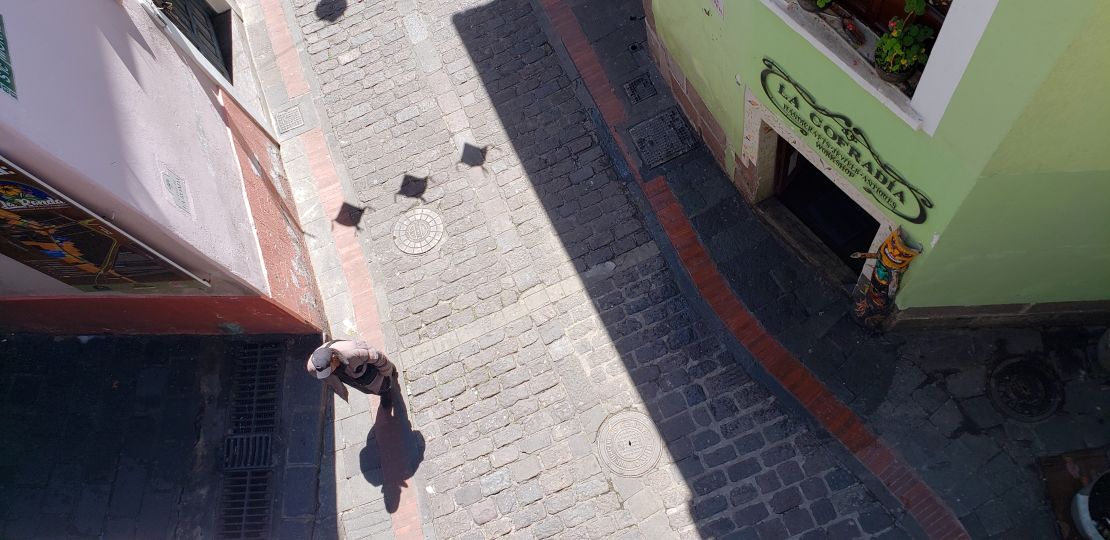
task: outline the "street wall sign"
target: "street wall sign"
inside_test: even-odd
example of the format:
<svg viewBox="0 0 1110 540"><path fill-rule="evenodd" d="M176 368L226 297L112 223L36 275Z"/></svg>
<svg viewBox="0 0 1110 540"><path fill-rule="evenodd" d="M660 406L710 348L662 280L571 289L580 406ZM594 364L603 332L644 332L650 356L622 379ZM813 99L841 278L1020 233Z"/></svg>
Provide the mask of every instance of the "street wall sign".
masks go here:
<svg viewBox="0 0 1110 540"><path fill-rule="evenodd" d="M844 115L832 112L819 105L811 94L788 75L772 59L764 58L765 69L761 72L761 84L771 102L810 144L849 180L881 205L910 223L918 224L926 222L928 211L934 204L923 192L911 184L879 156L862 130Z"/></svg>
<svg viewBox="0 0 1110 540"><path fill-rule="evenodd" d="M0 88L13 98L17 98L14 76L4 23L2 15L0 15Z"/></svg>
<svg viewBox="0 0 1110 540"><path fill-rule="evenodd" d="M0 254L8 257L60 281L84 291L111 291L141 293L190 288L207 288L208 284L163 256L148 248L126 233L97 216L0 156Z"/></svg>

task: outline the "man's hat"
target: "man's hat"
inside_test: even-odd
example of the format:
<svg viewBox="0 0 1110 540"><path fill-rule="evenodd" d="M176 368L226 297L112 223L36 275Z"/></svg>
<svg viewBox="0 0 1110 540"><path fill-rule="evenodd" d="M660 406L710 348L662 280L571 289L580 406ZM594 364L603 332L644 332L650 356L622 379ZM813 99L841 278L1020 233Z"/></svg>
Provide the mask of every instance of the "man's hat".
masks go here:
<svg viewBox="0 0 1110 540"><path fill-rule="evenodd" d="M316 377L319 379L324 379L330 376L334 370L331 366L332 349L326 346L322 346L314 351L310 356L310 360L316 370Z"/></svg>

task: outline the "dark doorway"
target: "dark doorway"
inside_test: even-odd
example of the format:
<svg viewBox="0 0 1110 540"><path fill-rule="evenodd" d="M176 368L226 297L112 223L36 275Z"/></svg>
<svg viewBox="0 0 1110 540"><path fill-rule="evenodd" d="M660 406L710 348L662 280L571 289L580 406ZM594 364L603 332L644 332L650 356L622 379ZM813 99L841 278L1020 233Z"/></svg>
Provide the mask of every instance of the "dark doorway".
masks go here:
<svg viewBox="0 0 1110 540"><path fill-rule="evenodd" d="M855 252L868 252L880 224L787 142L780 139L776 172L776 193L783 206L790 210L812 233L855 273L862 271L865 259L854 259L849 256Z"/></svg>

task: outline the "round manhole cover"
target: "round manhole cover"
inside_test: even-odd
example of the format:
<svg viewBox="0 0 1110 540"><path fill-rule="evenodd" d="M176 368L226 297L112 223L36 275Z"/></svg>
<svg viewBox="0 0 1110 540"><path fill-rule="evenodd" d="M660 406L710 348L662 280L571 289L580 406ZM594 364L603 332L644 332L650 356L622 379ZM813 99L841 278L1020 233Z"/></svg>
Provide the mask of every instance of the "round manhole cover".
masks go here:
<svg viewBox="0 0 1110 540"><path fill-rule="evenodd" d="M987 385L988 396L997 409L1011 418L1026 422L1036 422L1044 420L1053 415L1059 408L1063 400L1063 386L1057 374L1047 365L1034 359L1022 357L1016 357L1002 361L993 369L988 378Z"/></svg>
<svg viewBox="0 0 1110 540"><path fill-rule="evenodd" d="M429 251L435 247L442 238L444 229L441 217L433 211L426 209L416 209L402 217L394 226L393 233L395 243L402 252L410 254L421 254Z"/></svg>
<svg viewBox="0 0 1110 540"><path fill-rule="evenodd" d="M611 416L605 420L598 432L597 444L602 461L608 468L618 475L628 477L637 477L643 475L656 466L661 454L661 443L653 428L650 418L636 411L622 411Z"/></svg>

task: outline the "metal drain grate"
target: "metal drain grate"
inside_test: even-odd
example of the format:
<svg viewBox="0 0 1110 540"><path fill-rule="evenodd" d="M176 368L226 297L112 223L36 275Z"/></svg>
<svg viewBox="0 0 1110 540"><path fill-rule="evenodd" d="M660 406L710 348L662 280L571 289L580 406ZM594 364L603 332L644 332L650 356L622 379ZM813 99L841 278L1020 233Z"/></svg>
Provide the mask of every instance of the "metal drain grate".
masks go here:
<svg viewBox="0 0 1110 540"><path fill-rule="evenodd" d="M234 435L226 438L224 444L224 452L223 471L267 468L271 467L272 441L271 434L263 433L262 434Z"/></svg>
<svg viewBox="0 0 1110 540"><path fill-rule="evenodd" d="M994 407L1002 413L1019 421L1033 423L1043 421L1053 416L1063 403L1064 395L1063 384L1055 371L1046 363L1037 359L1019 356L1003 360L993 368L987 379L987 394Z"/></svg>
<svg viewBox="0 0 1110 540"><path fill-rule="evenodd" d="M271 510L272 434L277 426L280 394L281 370L284 347L277 343L251 343L240 346L231 388L230 421L230 435L225 438L223 452L223 479L220 502L220 539L261 539L269 536Z"/></svg>
<svg viewBox="0 0 1110 540"><path fill-rule="evenodd" d="M676 108L671 108L650 119L630 128L629 132L639 152L645 168L653 168L690 151L696 147L694 134Z"/></svg>
<svg viewBox="0 0 1110 540"><path fill-rule="evenodd" d="M279 397L280 373L280 358L284 349L280 344L265 343L261 344L246 344L242 346L235 373L231 396L231 434L272 433L276 426Z"/></svg>
<svg viewBox="0 0 1110 540"><path fill-rule="evenodd" d="M304 120L299 106L280 112L275 115L275 123L279 133L284 133L303 126Z"/></svg>
<svg viewBox="0 0 1110 540"><path fill-rule="evenodd" d="M220 539L263 539L269 536L271 504L270 490L271 470L249 470L225 473L221 493L220 524Z"/></svg>
<svg viewBox="0 0 1110 540"><path fill-rule="evenodd" d="M623 87L625 92L628 96L631 104L636 104L656 95L657 95L657 90L648 74L644 74L624 84Z"/></svg>

